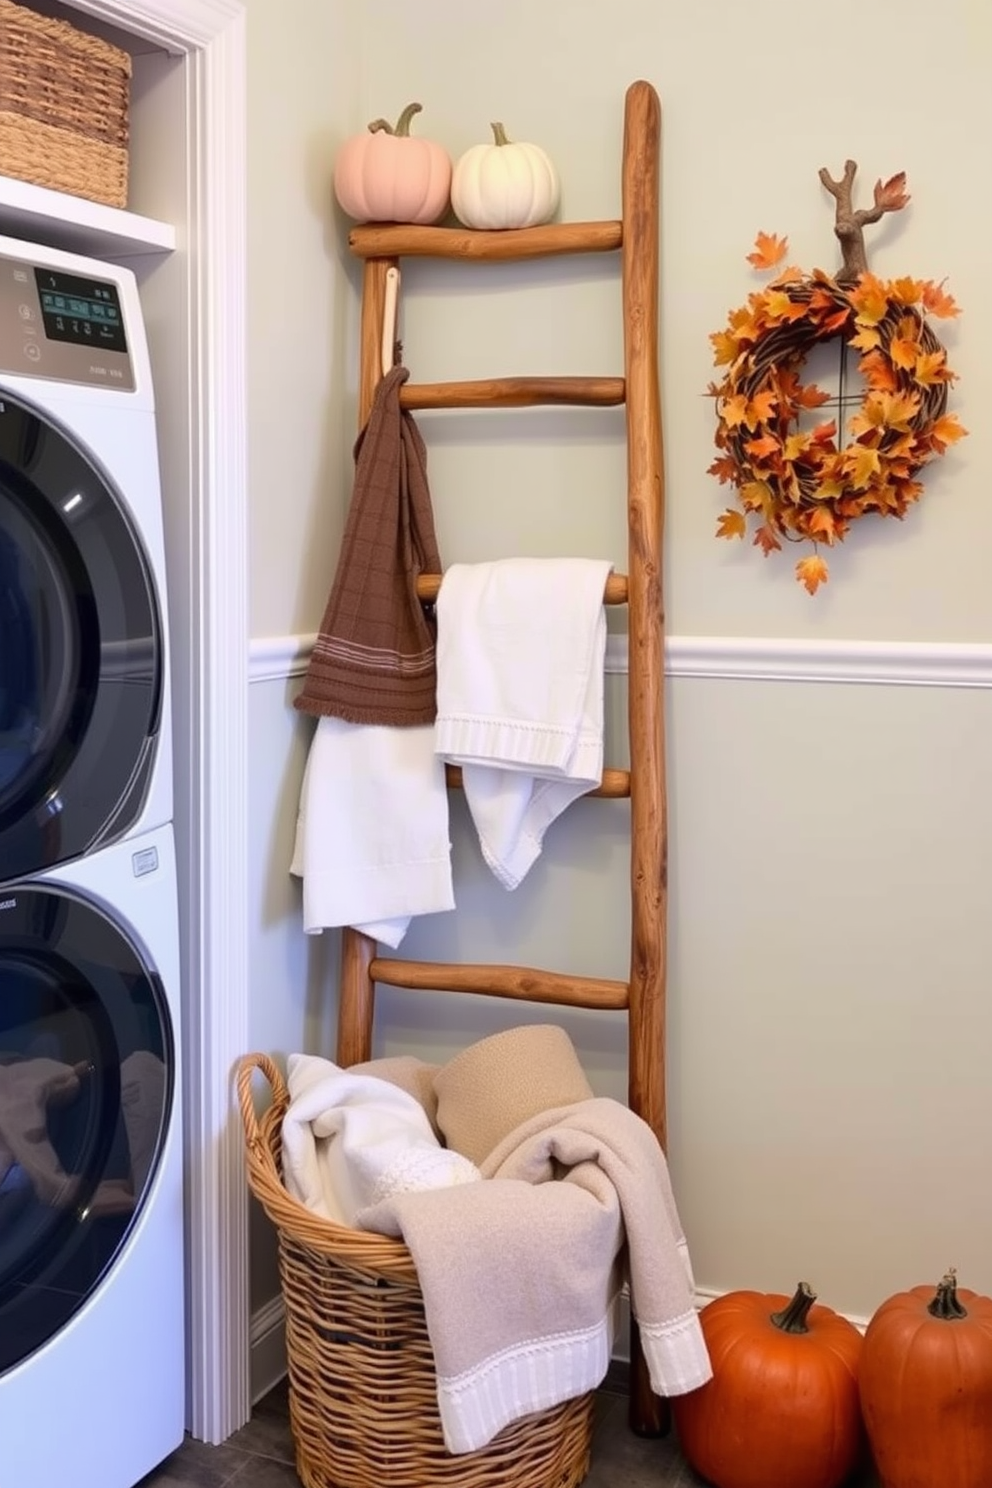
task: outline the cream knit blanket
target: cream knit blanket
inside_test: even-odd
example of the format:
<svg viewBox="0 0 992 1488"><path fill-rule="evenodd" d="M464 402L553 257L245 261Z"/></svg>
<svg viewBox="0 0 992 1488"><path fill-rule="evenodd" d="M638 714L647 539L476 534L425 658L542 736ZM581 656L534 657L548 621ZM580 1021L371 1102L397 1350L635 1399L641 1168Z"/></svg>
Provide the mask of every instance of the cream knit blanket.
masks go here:
<svg viewBox="0 0 992 1488"><path fill-rule="evenodd" d="M596 1388L604 1376L611 1356L614 1303L626 1279L654 1391L673 1396L699 1387L712 1373L695 1307L690 1266L663 1153L649 1126L616 1100L593 1098L537 1114L506 1135L480 1167L487 1182L431 1191L398 1194L358 1212L360 1227L403 1238L416 1263L435 1360L440 1414L447 1450L460 1454L481 1448L510 1422Z"/></svg>

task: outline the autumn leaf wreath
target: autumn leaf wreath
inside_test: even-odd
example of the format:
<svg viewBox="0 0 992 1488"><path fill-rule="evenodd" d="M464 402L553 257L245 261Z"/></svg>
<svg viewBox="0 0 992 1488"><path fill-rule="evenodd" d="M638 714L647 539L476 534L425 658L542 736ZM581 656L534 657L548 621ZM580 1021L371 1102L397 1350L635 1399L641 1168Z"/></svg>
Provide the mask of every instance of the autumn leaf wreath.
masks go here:
<svg viewBox="0 0 992 1488"><path fill-rule="evenodd" d="M796 578L812 595L828 578L828 566L819 549L843 540L851 522L869 513L902 518L924 491L917 472L967 433L947 407L948 387L956 378L928 318L954 317L960 312L952 297L937 283L906 277L883 281L867 268L863 228L908 204L904 172L875 185L873 207L855 211L851 202L856 163L848 160L840 182L821 169L820 180L837 202L835 232L843 252L843 266L835 276L787 267L729 316L727 327L711 336L716 367L726 367L722 382L709 385L717 413L716 445L721 452L708 472L736 489L737 506L728 508L718 520L717 536L741 539L756 521L753 541L767 556L788 541L813 543L813 553L796 563ZM801 416L831 401L830 394L800 377L809 354L818 344L839 339L861 354L856 365L864 380L864 397L840 440L837 416L802 429ZM786 257L787 239L760 232L748 261L759 271L773 271Z"/></svg>

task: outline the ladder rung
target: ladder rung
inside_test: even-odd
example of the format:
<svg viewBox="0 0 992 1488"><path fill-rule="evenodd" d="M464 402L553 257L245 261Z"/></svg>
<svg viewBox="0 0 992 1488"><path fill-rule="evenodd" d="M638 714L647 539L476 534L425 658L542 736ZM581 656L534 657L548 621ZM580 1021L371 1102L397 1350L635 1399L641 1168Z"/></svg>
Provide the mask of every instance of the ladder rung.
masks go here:
<svg viewBox="0 0 992 1488"><path fill-rule="evenodd" d="M614 406L624 403L625 379L614 377L571 377L517 377L471 381L457 381L427 384L405 384L400 391L401 406L411 410L452 408L511 407L562 404L593 406Z"/></svg>
<svg viewBox="0 0 992 1488"><path fill-rule="evenodd" d="M394 224L357 226L350 231L349 242L352 253L363 259L411 256L482 261L511 261L558 255L615 251L622 246L623 230L621 221L590 222L550 224L533 228L490 231Z"/></svg>
<svg viewBox="0 0 992 1488"><path fill-rule="evenodd" d="M597 788L586 793L586 797L610 799L622 799L630 797L630 772L622 769L606 769L603 773L601 785ZM446 782L448 787L454 789L463 789L462 770L458 766L446 764Z"/></svg>
<svg viewBox="0 0 992 1488"><path fill-rule="evenodd" d="M604 605L622 605L628 602L628 579L626 575L613 573L607 578L604 594ZM418 598L425 601L433 601L438 598L443 575L423 574L417 578L416 587Z"/></svg>
<svg viewBox="0 0 992 1488"><path fill-rule="evenodd" d="M603 1010L621 1010L628 1007L629 988L626 982L567 975L522 967L499 965L458 965L375 957L368 972L372 981L411 990L440 991L499 996L508 999Z"/></svg>

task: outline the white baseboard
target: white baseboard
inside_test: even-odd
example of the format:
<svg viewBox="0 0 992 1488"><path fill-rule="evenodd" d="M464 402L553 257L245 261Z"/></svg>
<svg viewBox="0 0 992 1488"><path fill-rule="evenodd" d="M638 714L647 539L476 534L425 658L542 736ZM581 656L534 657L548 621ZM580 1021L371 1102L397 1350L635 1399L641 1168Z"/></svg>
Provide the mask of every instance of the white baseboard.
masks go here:
<svg viewBox="0 0 992 1488"><path fill-rule="evenodd" d="M275 1297L252 1315L250 1330L251 1360L250 1375L253 1405L272 1389L286 1375L285 1315L282 1297ZM629 1300L625 1295L621 1300L621 1311L614 1350L614 1361L629 1362ZM726 1293L710 1288L696 1288L695 1304L698 1310ZM863 1333L867 1326L868 1318L841 1313Z"/></svg>
<svg viewBox="0 0 992 1488"><path fill-rule="evenodd" d="M282 1297L278 1295L252 1314L250 1325L250 1380L251 1400L253 1405L265 1395L285 1376L287 1369L285 1333L285 1310Z"/></svg>
<svg viewBox="0 0 992 1488"><path fill-rule="evenodd" d="M966 688L992 688L992 644L839 640L833 641L717 636L668 636L665 651L666 672L669 677ZM252 639L248 661L250 682L283 681L304 674L315 637L303 634ZM608 674L624 675L628 668L627 637L613 634L608 639L605 668Z"/></svg>

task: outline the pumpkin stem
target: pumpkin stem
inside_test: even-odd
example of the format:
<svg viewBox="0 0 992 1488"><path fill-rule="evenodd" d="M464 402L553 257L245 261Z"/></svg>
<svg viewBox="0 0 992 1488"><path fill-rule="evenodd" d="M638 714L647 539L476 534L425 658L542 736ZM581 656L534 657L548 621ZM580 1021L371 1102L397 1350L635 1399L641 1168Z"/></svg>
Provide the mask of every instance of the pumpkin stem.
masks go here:
<svg viewBox="0 0 992 1488"><path fill-rule="evenodd" d="M792 1299L784 1309L771 1315L770 1320L775 1327L789 1334L804 1334L809 1331L806 1320L809 1312L816 1299L816 1295L807 1283L801 1282Z"/></svg>
<svg viewBox="0 0 992 1488"><path fill-rule="evenodd" d="M967 1311L959 1301L956 1292L956 1271L952 1268L942 1279L937 1288L936 1294L927 1309L930 1315L941 1320L957 1320L967 1317Z"/></svg>
<svg viewBox="0 0 992 1488"><path fill-rule="evenodd" d="M510 143L503 124L500 122L495 122L490 125L494 135L495 143L498 146L503 146Z"/></svg>
<svg viewBox="0 0 992 1488"><path fill-rule="evenodd" d="M399 137L409 137L411 121L416 114L422 111L422 105L415 102L406 106L399 117L395 126L391 125L387 119L379 118L369 123L368 128L370 133L382 132Z"/></svg>

